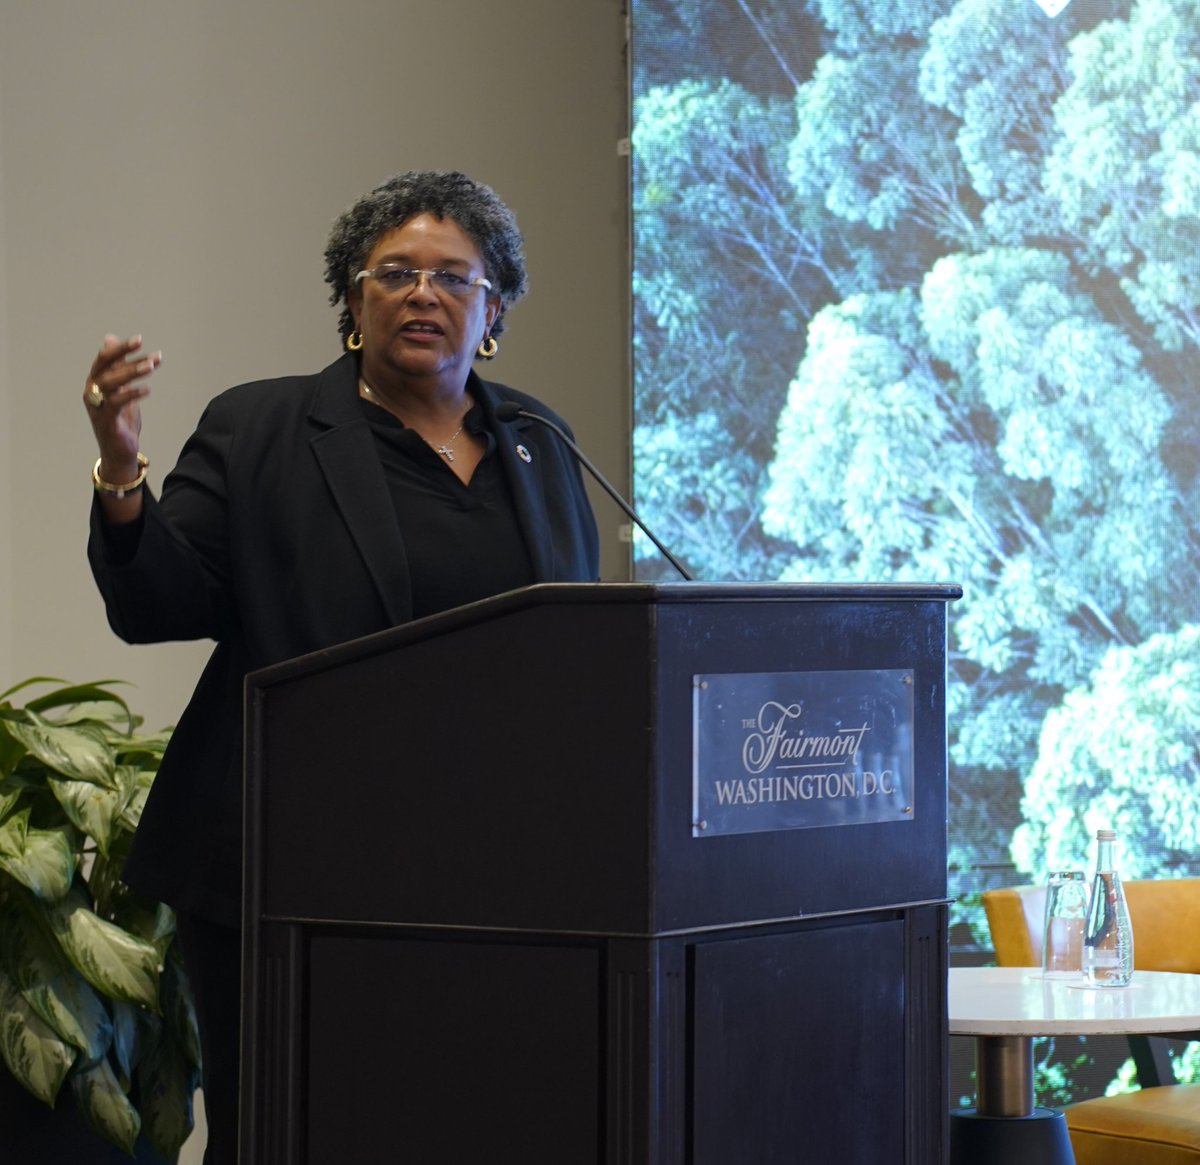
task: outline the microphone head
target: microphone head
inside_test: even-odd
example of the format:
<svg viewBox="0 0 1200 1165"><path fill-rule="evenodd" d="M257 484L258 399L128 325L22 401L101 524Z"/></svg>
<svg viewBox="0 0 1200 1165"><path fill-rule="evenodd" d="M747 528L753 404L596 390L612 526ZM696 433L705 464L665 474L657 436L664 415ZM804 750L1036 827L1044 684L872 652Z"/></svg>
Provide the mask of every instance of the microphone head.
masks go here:
<svg viewBox="0 0 1200 1165"><path fill-rule="evenodd" d="M502 422L510 422L515 420L522 416L524 411L521 405L513 401L502 401L496 407L494 411L494 415L496 419Z"/></svg>

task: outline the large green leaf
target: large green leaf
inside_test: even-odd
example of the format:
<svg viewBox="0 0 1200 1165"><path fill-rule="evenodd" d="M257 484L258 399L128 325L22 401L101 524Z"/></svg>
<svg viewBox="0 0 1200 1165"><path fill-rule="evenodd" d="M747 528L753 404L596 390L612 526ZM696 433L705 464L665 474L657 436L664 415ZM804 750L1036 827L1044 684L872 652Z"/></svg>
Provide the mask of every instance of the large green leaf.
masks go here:
<svg viewBox="0 0 1200 1165"><path fill-rule="evenodd" d="M37 1014L62 1039L79 1049L90 1064L106 1054L112 1040L112 1021L108 1011L94 990L73 967L48 932L41 927L29 911L13 908L0 913L0 926L6 936L4 966L14 985Z"/></svg>
<svg viewBox="0 0 1200 1165"><path fill-rule="evenodd" d="M5 783L4 787L0 787L0 822L7 818L21 801L23 792L22 788Z"/></svg>
<svg viewBox="0 0 1200 1165"><path fill-rule="evenodd" d="M169 1027L165 1025L161 1038L141 1061L138 1070L139 1098L145 1136L167 1160L175 1160L193 1125L192 1098L199 1083L198 1072L188 1059Z"/></svg>
<svg viewBox="0 0 1200 1165"><path fill-rule="evenodd" d="M74 874L74 856L69 839L61 829L43 830L29 827L30 810L26 809L11 816L0 825L0 869L25 886L41 899L51 901L62 898L70 885Z"/></svg>
<svg viewBox="0 0 1200 1165"><path fill-rule="evenodd" d="M26 753L24 745L9 734L6 729L6 721L0 715L0 776L10 774L18 762Z"/></svg>
<svg viewBox="0 0 1200 1165"><path fill-rule="evenodd" d="M79 1109L87 1121L98 1134L132 1155L141 1126L141 1118L118 1081L108 1061L103 1060L89 1069L72 1075L71 1084Z"/></svg>
<svg viewBox="0 0 1200 1165"><path fill-rule="evenodd" d="M49 1023L59 1036L81 1051L87 1062L94 1063L107 1054L112 1038L112 1023L108 1011L93 988L72 968L55 978L27 991L25 996L42 1018L49 1016Z"/></svg>
<svg viewBox="0 0 1200 1165"><path fill-rule="evenodd" d="M37 676L28 678L11 687L0 693L0 701L6 700L15 693L25 688L40 684L50 683L53 684L63 684L65 681L55 677Z"/></svg>
<svg viewBox="0 0 1200 1165"><path fill-rule="evenodd" d="M112 917L113 921L133 935L154 945L164 956L170 947L176 931L175 915L171 908L162 903L152 901L131 893L125 895L119 903L116 912Z"/></svg>
<svg viewBox="0 0 1200 1165"><path fill-rule="evenodd" d="M48 908L47 915L56 938L72 963L89 983L109 997L143 1005L158 1012L158 978L161 971L161 960L157 948L96 915L88 906L79 888L75 886L66 898Z"/></svg>
<svg viewBox="0 0 1200 1165"><path fill-rule="evenodd" d="M124 700L108 688L112 685L124 683L118 680L103 680L85 684L61 686L50 692L27 701L25 707L31 711L41 714L53 709L66 708L69 713L69 719L96 718L107 720L121 719L131 728L136 720ZM43 683L64 684L62 680L40 677L22 683L0 695L1 700L23 688Z"/></svg>
<svg viewBox="0 0 1200 1165"><path fill-rule="evenodd" d="M76 1050L58 1036L37 1014L6 973L0 968L0 1054L12 1075L37 1098L52 1106L63 1082L77 1055Z"/></svg>
<svg viewBox="0 0 1200 1165"><path fill-rule="evenodd" d="M116 772L123 785L127 778L129 782L128 796L121 817L121 826L130 833L136 830L155 775L153 771L140 768L136 769L120 766Z"/></svg>
<svg viewBox="0 0 1200 1165"><path fill-rule="evenodd" d="M128 801L129 795L117 780L117 788L110 788L87 781L48 777L48 783L68 819L85 834L92 838L103 855L109 855L121 815Z"/></svg>
<svg viewBox="0 0 1200 1165"><path fill-rule="evenodd" d="M68 777L110 786L114 783L112 750L94 726L53 725L30 713L27 721L15 719L10 715L3 716L8 733L21 742L30 753L49 768Z"/></svg>
<svg viewBox="0 0 1200 1165"><path fill-rule="evenodd" d="M114 738L114 744L123 763L135 764L139 768L156 768L166 750L171 738L171 730L167 729L156 733L125 737Z"/></svg>

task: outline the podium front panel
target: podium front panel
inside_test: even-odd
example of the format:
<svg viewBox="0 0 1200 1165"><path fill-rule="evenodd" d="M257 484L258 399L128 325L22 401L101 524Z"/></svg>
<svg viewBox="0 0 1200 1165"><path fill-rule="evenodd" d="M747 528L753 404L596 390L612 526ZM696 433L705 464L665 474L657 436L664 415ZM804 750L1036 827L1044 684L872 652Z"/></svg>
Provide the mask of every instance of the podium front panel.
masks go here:
<svg viewBox="0 0 1200 1165"><path fill-rule="evenodd" d="M671 600L605 602L606 587L595 587L584 601L482 609L477 617L415 640L393 632L269 674L250 689L248 876L253 885L251 911L273 917L644 935L943 899L946 885L945 600L919 597L809 598L803 592L767 600L671 592ZM704 673L843 671L910 668L914 682L914 811L910 820L699 838L692 836L692 677Z"/></svg>
<svg viewBox="0 0 1200 1165"><path fill-rule="evenodd" d="M309 1162L415 1161L427 1165L449 1165L499 1160L597 1162L602 1141L597 1097L600 1092L601 955L597 946L544 942L487 942L476 939L317 928L307 938L305 1151Z"/></svg>
<svg viewBox="0 0 1200 1165"><path fill-rule="evenodd" d="M255 713L258 765L267 774L252 802L265 826L251 847L261 872L259 909L265 915L370 922L601 932L647 932L649 922L649 778L653 719L647 660L652 653L645 613L627 606L589 608L585 619L574 607L556 606L518 612L276 684L259 693Z"/></svg>
<svg viewBox="0 0 1200 1165"><path fill-rule="evenodd" d="M682 603L657 606L655 638L660 654L656 670L656 777L660 796L653 843L658 862L654 928L665 931L743 922L748 908L761 921L859 910L889 904L942 900L946 892L945 603L910 599L865 602L851 599L839 602L728 603L717 616L703 605ZM881 669L912 671L914 711L912 814L906 819L706 837L692 836L692 677L713 673L864 673Z"/></svg>
<svg viewBox="0 0 1200 1165"><path fill-rule="evenodd" d="M256 1165L316 1165L331 1160L520 1160L531 1165L715 1165L734 1160L790 1161L834 1155L846 1164L939 1165L947 1145L945 607L956 587L628 586L535 587L258 673L248 679L246 875L242 1154ZM913 814L906 819L693 837L693 682L704 675L855 672L883 670L912 673Z"/></svg>

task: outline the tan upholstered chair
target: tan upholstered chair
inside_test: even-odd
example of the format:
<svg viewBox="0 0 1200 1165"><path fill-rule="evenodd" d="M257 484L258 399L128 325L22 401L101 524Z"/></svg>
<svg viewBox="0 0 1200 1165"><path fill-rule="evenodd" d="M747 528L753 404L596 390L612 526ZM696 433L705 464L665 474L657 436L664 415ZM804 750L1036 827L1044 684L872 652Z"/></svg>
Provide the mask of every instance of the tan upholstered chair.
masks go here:
<svg viewBox="0 0 1200 1165"><path fill-rule="evenodd" d="M1173 1085L1165 1038L1138 1037L1129 1039L1143 1090L1131 1094L1096 1098L1066 1107L1064 1111L1078 1165L1200 1165L1200 1085ZM1134 932L1135 968L1150 970L1200 973L1200 878L1124 881ZM999 965L1040 966L1045 892L1042 886L1024 886L984 892L983 901ZM1197 1033L1186 1033L1187 1038L1200 1038Z"/></svg>

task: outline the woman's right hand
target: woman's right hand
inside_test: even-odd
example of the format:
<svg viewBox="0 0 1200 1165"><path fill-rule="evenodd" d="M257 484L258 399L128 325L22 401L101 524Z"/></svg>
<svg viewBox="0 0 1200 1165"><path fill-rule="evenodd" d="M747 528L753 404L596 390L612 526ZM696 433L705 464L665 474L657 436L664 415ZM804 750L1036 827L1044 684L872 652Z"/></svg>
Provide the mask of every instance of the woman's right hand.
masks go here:
<svg viewBox="0 0 1200 1165"><path fill-rule="evenodd" d="M85 386L83 397L100 453L99 478L110 483L132 482L139 474L138 456L141 421L139 401L149 395L149 388L141 381L156 369L163 359L160 351L141 356L142 337L137 335L123 341L110 333L93 361ZM139 489L119 498L114 495L100 494L106 512L113 520L131 520L141 512L141 497Z"/></svg>

